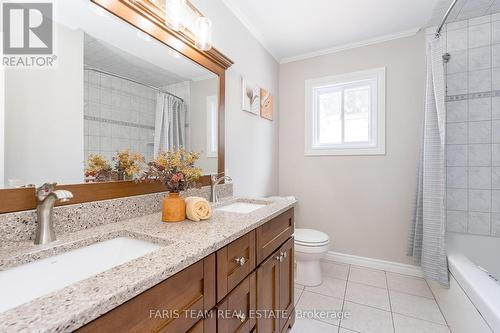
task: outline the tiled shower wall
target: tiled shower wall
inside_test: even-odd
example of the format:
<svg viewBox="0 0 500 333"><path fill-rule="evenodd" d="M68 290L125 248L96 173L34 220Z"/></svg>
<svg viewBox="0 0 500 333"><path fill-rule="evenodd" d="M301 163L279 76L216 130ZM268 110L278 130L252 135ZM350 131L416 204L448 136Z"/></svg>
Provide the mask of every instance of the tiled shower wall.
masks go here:
<svg viewBox="0 0 500 333"><path fill-rule="evenodd" d="M500 13L447 24L444 37L447 51L452 56L446 67L447 73L447 231L452 232L495 236L500 237Z"/></svg>
<svg viewBox="0 0 500 333"><path fill-rule="evenodd" d="M101 154L110 161L114 154L119 150L128 149L134 152L138 152L145 156L146 160L151 160L153 153L153 146L156 99L156 91L152 89L123 79L89 70L85 70L84 95L84 132L85 138L84 151L86 161L89 154Z"/></svg>

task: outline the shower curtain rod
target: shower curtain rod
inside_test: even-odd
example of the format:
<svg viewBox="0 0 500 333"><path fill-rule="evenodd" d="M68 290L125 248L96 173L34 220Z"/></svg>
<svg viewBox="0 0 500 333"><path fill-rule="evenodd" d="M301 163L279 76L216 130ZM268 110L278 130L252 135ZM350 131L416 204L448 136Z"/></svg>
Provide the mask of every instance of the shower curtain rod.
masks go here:
<svg viewBox="0 0 500 333"><path fill-rule="evenodd" d="M125 80L144 86L160 92L164 93L173 97L180 100L180 101L184 102L185 101L181 98L173 94L158 87L157 87L143 83L127 77L121 75L106 71L93 67L86 65L84 65L84 70L89 70L116 77Z"/></svg>
<svg viewBox="0 0 500 333"><path fill-rule="evenodd" d="M441 34L441 31L445 23L453 8L456 4L458 0L453 0L453 1L446 12L441 22L436 31L435 36L437 38L439 38Z"/></svg>

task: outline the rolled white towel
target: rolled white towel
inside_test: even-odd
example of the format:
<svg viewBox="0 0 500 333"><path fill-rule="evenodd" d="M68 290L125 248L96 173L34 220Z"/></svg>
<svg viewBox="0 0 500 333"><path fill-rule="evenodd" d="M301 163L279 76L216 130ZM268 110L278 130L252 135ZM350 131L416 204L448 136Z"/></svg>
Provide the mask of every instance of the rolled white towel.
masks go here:
<svg viewBox="0 0 500 333"><path fill-rule="evenodd" d="M203 220L210 219L212 215L212 209L209 203L206 199L199 197L188 197L185 199L186 205L186 215L188 219L198 222L198 221Z"/></svg>

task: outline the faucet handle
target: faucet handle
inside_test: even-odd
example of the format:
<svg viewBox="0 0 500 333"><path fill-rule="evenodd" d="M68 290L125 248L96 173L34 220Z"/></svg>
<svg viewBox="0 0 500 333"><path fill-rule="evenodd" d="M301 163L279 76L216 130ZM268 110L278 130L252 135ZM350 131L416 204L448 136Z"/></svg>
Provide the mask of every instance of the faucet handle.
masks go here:
<svg viewBox="0 0 500 333"><path fill-rule="evenodd" d="M36 196L40 199L42 199L54 191L57 184L56 182L52 183L46 183L37 188L36 189Z"/></svg>

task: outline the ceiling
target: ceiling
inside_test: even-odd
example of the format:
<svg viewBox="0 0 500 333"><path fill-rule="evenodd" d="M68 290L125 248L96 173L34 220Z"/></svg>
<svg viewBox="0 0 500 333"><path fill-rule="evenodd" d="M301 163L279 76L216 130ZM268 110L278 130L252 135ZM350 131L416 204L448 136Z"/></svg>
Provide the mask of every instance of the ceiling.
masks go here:
<svg viewBox="0 0 500 333"><path fill-rule="evenodd" d="M323 53L328 53L335 49L366 41L385 40L415 33L418 29L426 26L433 15L433 10L441 0L316 0L305 1L301 0L223 0L226 5L243 23L278 61L285 62Z"/></svg>

